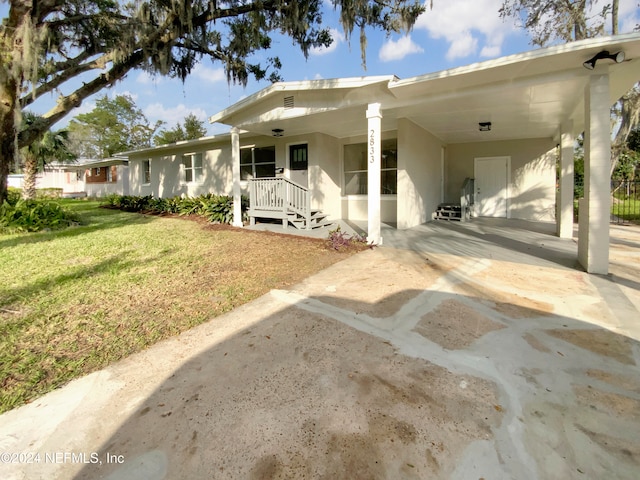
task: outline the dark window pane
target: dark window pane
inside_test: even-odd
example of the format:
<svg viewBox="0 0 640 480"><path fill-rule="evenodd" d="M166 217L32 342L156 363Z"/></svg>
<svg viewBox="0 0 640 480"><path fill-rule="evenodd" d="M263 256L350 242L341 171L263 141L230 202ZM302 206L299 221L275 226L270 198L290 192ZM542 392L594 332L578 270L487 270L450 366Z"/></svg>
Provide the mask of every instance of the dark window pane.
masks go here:
<svg viewBox="0 0 640 480"><path fill-rule="evenodd" d="M383 142L382 147L382 159L381 166L383 169L388 168L397 168L397 144L396 140L391 140Z"/></svg>
<svg viewBox="0 0 640 480"><path fill-rule="evenodd" d="M260 164L255 166L256 174L256 178L272 177L276 176L275 175L275 163L271 163L269 164Z"/></svg>
<svg viewBox="0 0 640 480"><path fill-rule="evenodd" d="M249 180L247 179L253 178L252 170L252 166L250 165L241 165L241 180Z"/></svg>
<svg viewBox="0 0 640 480"><path fill-rule="evenodd" d="M252 162L252 150L254 149L248 148L244 149L240 149L240 163L243 164L251 164Z"/></svg>
<svg viewBox="0 0 640 480"><path fill-rule="evenodd" d="M381 194L397 194L397 170L391 170L387 171L381 171Z"/></svg>
<svg viewBox="0 0 640 480"><path fill-rule="evenodd" d="M274 162L275 164L275 145L270 147L263 147L254 149L254 159L255 163L259 163Z"/></svg>

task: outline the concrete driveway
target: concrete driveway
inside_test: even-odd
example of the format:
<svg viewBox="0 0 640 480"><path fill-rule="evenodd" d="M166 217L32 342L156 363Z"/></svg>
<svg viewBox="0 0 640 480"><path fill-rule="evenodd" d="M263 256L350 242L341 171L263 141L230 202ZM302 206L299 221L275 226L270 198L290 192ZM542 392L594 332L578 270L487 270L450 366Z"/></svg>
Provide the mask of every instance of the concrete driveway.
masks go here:
<svg viewBox="0 0 640 480"><path fill-rule="evenodd" d="M1 479L235 479L300 478L545 479L640 478L640 228L612 226L611 276L589 276L575 267L576 243L549 236L548 225L479 220L467 224L428 224L406 232L384 231L385 246L356 255L287 290L274 291L249 304L99 372L73 382L31 404L0 416Z"/></svg>

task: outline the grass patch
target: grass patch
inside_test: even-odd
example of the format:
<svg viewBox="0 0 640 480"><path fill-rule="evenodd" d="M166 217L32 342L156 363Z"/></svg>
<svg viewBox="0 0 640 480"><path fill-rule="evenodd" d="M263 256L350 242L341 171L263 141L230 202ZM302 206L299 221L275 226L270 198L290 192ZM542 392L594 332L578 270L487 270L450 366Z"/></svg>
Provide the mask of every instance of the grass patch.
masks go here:
<svg viewBox="0 0 640 480"><path fill-rule="evenodd" d="M73 379L101 368L124 357L226 312L269 291L295 283L351 254L354 250L337 252L328 246L327 241L244 230L170 217L156 217L98 208L98 202L82 200L60 200L80 219L81 225L64 230L0 236L0 346L0 413L21 405Z"/></svg>
<svg viewBox="0 0 640 480"><path fill-rule="evenodd" d="M616 198L612 203L611 210L611 214L625 221L633 223L640 224L640 199L629 198L619 199Z"/></svg>

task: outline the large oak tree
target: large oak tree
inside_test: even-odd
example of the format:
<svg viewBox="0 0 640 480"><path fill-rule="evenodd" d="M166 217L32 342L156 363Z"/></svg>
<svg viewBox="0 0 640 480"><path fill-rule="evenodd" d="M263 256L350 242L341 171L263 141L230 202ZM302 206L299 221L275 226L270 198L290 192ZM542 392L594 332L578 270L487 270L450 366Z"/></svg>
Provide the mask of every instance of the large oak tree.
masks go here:
<svg viewBox="0 0 640 480"><path fill-rule="evenodd" d="M273 57L261 63L254 61L257 52L269 51L273 34L285 34L307 54L312 47L327 46L331 43L330 30L323 25L322 0L132 0L128 2L113 0L2 0L10 6L0 29L0 202L6 197L7 177L18 148L29 145L86 98L121 79L132 69L144 69L154 74L167 75L184 79L199 60L205 56L222 63L230 81L245 84L249 77L277 79L278 58ZM424 8L420 0L331 0L337 10L344 32L350 36L354 29L360 29L360 43L364 53L367 26L390 32L409 31ZM41 120L21 130L20 112L41 96L53 92L61 92L55 107L41 116ZM78 77L83 81L69 90Z"/></svg>

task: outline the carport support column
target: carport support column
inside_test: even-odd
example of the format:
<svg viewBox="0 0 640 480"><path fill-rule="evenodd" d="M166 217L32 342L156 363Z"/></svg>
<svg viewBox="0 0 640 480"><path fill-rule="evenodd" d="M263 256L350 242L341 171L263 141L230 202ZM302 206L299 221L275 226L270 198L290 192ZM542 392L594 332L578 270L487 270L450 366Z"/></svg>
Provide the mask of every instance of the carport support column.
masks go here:
<svg viewBox="0 0 640 480"><path fill-rule="evenodd" d="M578 260L588 273L608 274L609 258L610 185L610 160L611 150L610 127L610 98L608 74L597 73L591 76L585 91L584 188L584 198L580 200L579 212Z"/></svg>
<svg viewBox="0 0 640 480"><path fill-rule="evenodd" d="M557 235L561 238L572 238L573 234L573 206L574 172L574 147L573 122L569 121L562 124L560 135L561 140L560 145L560 165L559 194L557 200Z"/></svg>
<svg viewBox="0 0 640 480"><path fill-rule="evenodd" d="M239 227L243 226L242 220L241 199L240 170L240 151L239 128L233 127L230 132L231 136L231 148L232 168L233 190L233 226Z"/></svg>
<svg viewBox="0 0 640 480"><path fill-rule="evenodd" d="M382 245L381 228L381 121L382 117L381 110L381 105L378 103L368 104L366 115L368 120L367 149L368 171L368 232L367 241L378 245Z"/></svg>

